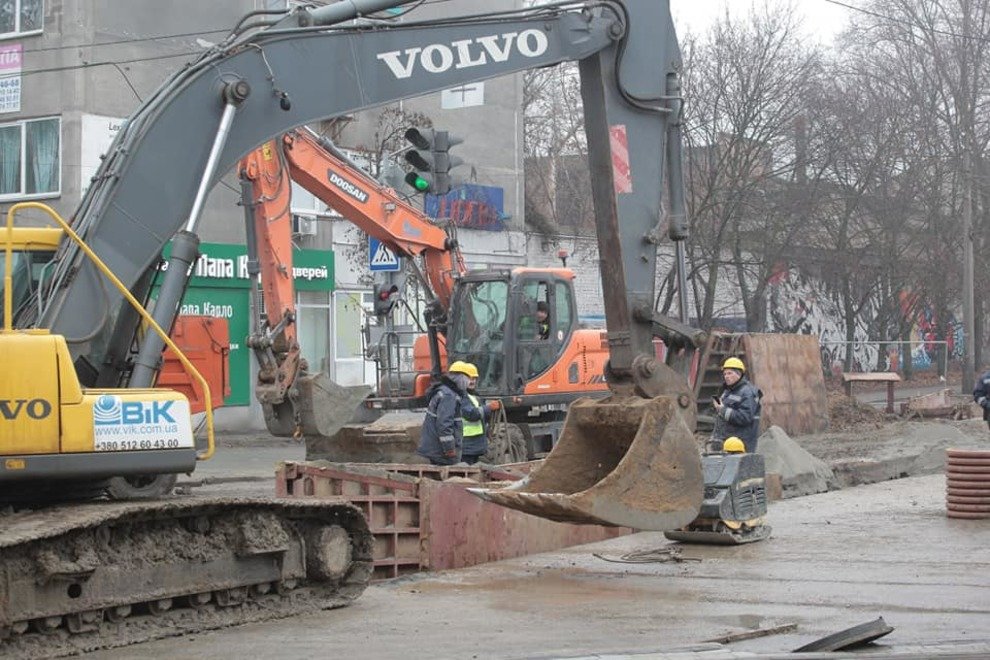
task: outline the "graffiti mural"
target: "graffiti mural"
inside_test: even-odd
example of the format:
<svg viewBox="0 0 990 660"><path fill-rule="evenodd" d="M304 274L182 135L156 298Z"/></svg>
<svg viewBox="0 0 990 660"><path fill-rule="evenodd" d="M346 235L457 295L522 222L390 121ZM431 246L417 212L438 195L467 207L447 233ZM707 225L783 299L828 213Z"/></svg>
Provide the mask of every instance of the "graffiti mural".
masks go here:
<svg viewBox="0 0 990 660"><path fill-rule="evenodd" d="M473 184L467 184L455 187L444 196L426 195L424 209L427 215L436 218L451 218L458 227L491 231L501 231L505 228L504 203L504 193L503 188Z"/></svg>
<svg viewBox="0 0 990 660"><path fill-rule="evenodd" d="M911 356L913 366L919 369L927 369L935 365L943 353L950 358L962 358L963 334L962 324L951 314L945 323L944 342L939 341L939 328L944 326L930 307L924 306L914 313L911 335L912 347ZM905 292L900 295L901 311L907 317L917 301L915 294Z"/></svg>
<svg viewBox="0 0 990 660"><path fill-rule="evenodd" d="M847 350L852 352L852 371L901 370L904 359L901 354L902 346L900 342L882 342L871 339L868 330L871 321L875 318L878 306L874 301L858 316L852 344L847 344L840 300L822 281L787 266L780 266L768 286L768 331L817 335L821 341L822 363L825 373L837 375L842 372ZM923 308L915 314L910 342L910 357L912 366L918 371L943 366L942 354L947 353L949 358L959 358L962 344L961 327L953 317L947 321L950 330L947 342L937 341L939 323L929 308ZM901 309L906 315L914 305L910 298L902 296Z"/></svg>
<svg viewBox="0 0 990 660"><path fill-rule="evenodd" d="M852 350L853 371L872 371L877 363L880 351L878 344L870 343L865 321L859 318L853 337L853 344L847 344L840 303L837 296L828 290L824 283L795 269L782 266L777 271L768 288L768 331L773 332L784 332L815 335L820 338L823 368L827 373L836 374L841 373L847 350Z"/></svg>

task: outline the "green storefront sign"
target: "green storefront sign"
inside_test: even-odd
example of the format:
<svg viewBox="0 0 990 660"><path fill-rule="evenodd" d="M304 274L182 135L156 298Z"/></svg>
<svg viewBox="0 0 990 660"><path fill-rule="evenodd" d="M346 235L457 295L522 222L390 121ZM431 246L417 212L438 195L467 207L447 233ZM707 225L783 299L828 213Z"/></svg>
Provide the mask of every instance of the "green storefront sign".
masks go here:
<svg viewBox="0 0 990 660"><path fill-rule="evenodd" d="M244 343L251 327L250 308L250 283L247 272L246 246L203 242L200 247L201 257L197 262L180 310L182 315L203 315L226 319L229 325L230 339L230 368L231 394L224 399L224 405L248 405L251 399L252 389L250 374L251 353ZM334 256L331 251L304 249L293 249L293 269L295 286L298 291L334 291ZM167 260L171 247L167 246L163 253Z"/></svg>

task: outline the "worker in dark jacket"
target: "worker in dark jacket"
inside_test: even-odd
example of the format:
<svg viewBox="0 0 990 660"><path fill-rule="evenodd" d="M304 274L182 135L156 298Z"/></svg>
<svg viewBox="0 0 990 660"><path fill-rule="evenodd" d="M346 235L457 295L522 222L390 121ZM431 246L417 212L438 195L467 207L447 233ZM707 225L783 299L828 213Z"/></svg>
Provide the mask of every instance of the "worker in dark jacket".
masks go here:
<svg viewBox="0 0 990 660"><path fill-rule="evenodd" d="M449 371L467 374L469 378L467 390L461 404L463 423L463 438L462 461L470 465L475 464L488 450L488 433L490 416L501 407L500 401L494 400L486 403L477 393L476 389L479 373L475 365L466 362L458 361L451 365Z"/></svg>
<svg viewBox="0 0 990 660"><path fill-rule="evenodd" d="M990 426L990 371L987 371L978 378L973 394L974 401L982 408L983 414L983 418Z"/></svg>
<svg viewBox="0 0 990 660"><path fill-rule="evenodd" d="M463 427L461 403L467 388L469 378L465 373L449 372L438 382L433 384L427 392L428 404L417 453L430 461L433 465L452 465L460 462L463 440Z"/></svg>
<svg viewBox="0 0 990 660"><path fill-rule="evenodd" d="M719 437L714 439L723 441L734 435L743 441L747 453L755 453L759 434L762 392L749 382L745 375L745 366L742 360L736 357L730 357L722 364L723 378L723 386L719 395L712 400L717 416L716 427Z"/></svg>

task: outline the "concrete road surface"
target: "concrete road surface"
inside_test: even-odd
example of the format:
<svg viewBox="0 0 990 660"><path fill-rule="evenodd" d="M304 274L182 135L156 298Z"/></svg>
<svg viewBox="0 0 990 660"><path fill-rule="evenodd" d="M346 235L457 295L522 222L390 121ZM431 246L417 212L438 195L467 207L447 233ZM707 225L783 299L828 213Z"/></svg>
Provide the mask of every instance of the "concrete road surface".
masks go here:
<svg viewBox="0 0 990 660"><path fill-rule="evenodd" d="M339 657L407 660L417 658L537 658L650 654L697 644L729 634L796 623L795 631L730 644L724 651L786 652L814 639L882 616L896 630L882 641L891 650L940 644L990 657L990 521L951 521L944 514L944 476L935 475L892 481L774 503L769 511L774 533L769 541L740 547L684 546L682 557L701 560L678 563L613 563L593 556L593 552L615 559L627 552L667 546L661 534L643 533L597 544L433 575L422 575L374 585L350 608L145 644L92 655L101 659L144 658L294 658Z"/></svg>
<svg viewBox="0 0 990 660"><path fill-rule="evenodd" d="M195 472L188 477L181 477L180 481L192 481L190 482L240 479L273 479L277 463L281 461L305 461L305 446L303 442L270 438L255 439L249 436L221 436L217 437L215 454L210 460L198 463Z"/></svg>

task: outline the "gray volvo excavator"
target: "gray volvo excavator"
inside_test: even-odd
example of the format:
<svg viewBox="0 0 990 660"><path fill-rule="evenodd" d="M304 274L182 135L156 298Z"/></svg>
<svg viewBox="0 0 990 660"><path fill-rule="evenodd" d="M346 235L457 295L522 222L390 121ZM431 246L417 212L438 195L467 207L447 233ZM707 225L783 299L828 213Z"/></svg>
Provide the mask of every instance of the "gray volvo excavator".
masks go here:
<svg viewBox="0 0 990 660"><path fill-rule="evenodd" d="M185 437L146 442L128 436L118 405L122 399L152 396L164 344L157 334L140 332L140 315L91 259L98 256L132 298L146 302L153 284L159 285L153 320L171 329L198 252L200 213L208 191L249 151L297 126L406 98L562 61L580 61L608 325L610 398L573 404L560 442L541 468L518 490L485 493L495 501L553 519L672 531L696 519L705 489L701 458L692 436L695 410L683 367L700 335L685 324L653 313L656 244L661 233L662 164L669 163L671 237L681 241L685 234L680 178L678 49L666 0L557 3L515 11L421 21L360 21L362 16L405 3L400 0L352 0L278 15L255 13L240 23L230 36L168 79L123 125L72 220L81 243L65 241L31 301L6 308L15 328L0 334L0 348L13 355L25 341L40 354L33 377L2 379L0 398L31 400L29 412L0 429L0 493L24 510L5 517L0 542L0 654L59 654L288 613L300 608L342 606L361 593L370 575L370 535L359 511L343 502L288 503L195 499L46 506L60 495L100 493L108 480L118 479L117 497L151 500L166 495L177 473L191 473L202 454ZM306 400L306 388L293 384L272 413L303 417L320 403ZM652 358L653 334L664 337L674 367ZM44 369L51 396L38 404L30 390ZM115 441L97 446L97 425L124 429ZM134 405L165 415L169 407L137 400ZM171 254L162 268L162 249L171 241Z"/></svg>

